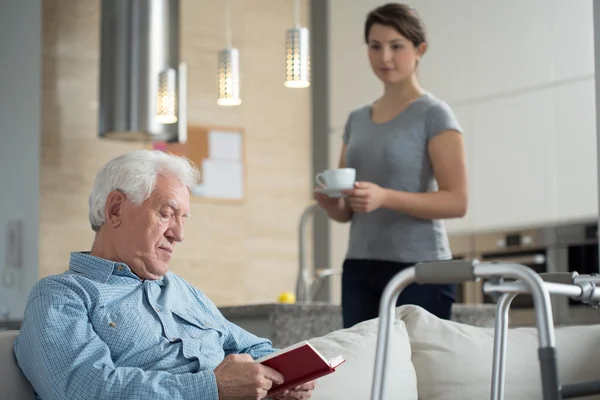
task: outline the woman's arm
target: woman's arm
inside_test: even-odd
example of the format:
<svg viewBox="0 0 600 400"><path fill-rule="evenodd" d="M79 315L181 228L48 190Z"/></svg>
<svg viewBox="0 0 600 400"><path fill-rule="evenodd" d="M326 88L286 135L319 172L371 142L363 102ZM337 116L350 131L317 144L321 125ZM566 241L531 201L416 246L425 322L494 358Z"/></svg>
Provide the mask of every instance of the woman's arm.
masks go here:
<svg viewBox="0 0 600 400"><path fill-rule="evenodd" d="M448 130L439 134L429 141L428 150L434 174L438 184L438 192L416 193L397 191L389 189L383 189L384 193L381 207L405 213L421 219L443 219L463 217L466 213L468 204L468 185L463 137L460 133L453 130Z"/></svg>

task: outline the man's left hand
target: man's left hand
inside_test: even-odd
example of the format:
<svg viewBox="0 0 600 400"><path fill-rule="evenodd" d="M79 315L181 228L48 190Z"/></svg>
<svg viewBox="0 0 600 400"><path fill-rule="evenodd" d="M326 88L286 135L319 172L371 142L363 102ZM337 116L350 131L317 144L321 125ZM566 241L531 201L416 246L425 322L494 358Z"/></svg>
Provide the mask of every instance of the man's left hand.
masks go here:
<svg viewBox="0 0 600 400"><path fill-rule="evenodd" d="M374 183L368 182L356 182L353 189L351 189L343 192L348 195L347 202L354 212L370 212L382 207L386 197L386 190Z"/></svg>
<svg viewBox="0 0 600 400"><path fill-rule="evenodd" d="M301 385L297 386L278 395L273 397L274 400L305 400L309 399L312 395L312 391L314 390L316 384L315 380Z"/></svg>

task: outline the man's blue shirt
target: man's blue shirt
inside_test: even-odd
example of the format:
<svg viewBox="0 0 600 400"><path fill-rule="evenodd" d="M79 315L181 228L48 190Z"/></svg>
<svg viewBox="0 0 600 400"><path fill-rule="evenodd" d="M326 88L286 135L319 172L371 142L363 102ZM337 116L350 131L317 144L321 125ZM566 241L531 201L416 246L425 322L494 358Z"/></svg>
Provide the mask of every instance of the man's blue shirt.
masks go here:
<svg viewBox="0 0 600 400"><path fill-rule="evenodd" d="M15 354L19 365L41 399L219 399L214 370L227 354L247 353L255 359L275 351L268 340L259 338L227 321L212 302L202 293L177 275L170 273L158 280L140 280L125 264L104 260L85 253L71 253L69 271L42 279L33 287L28 300L21 329L14 345Z"/></svg>

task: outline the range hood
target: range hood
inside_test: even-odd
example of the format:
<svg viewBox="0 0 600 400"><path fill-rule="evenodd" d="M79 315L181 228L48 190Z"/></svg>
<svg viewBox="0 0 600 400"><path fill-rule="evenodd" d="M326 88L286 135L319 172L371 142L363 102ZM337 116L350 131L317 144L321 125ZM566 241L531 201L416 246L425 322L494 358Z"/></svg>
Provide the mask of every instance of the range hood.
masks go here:
<svg viewBox="0 0 600 400"><path fill-rule="evenodd" d="M180 21L180 7L179 0L101 0L101 38L98 135L103 138L138 141L179 141L185 134L186 115L185 66L180 63L179 29ZM167 119L161 114L166 109L175 114ZM172 100L171 108L164 106Z"/></svg>

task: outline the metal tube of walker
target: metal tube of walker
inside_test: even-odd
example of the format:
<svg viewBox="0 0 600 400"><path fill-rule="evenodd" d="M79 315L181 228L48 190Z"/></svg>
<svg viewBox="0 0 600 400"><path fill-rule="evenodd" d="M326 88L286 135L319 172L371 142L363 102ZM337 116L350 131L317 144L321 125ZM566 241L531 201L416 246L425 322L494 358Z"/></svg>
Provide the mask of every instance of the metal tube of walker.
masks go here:
<svg viewBox="0 0 600 400"><path fill-rule="evenodd" d="M469 277L482 277L503 276L521 280L529 288L534 300L540 347L539 352L544 400L558 400L560 395L557 373L554 340L553 322L549 292L539 275L532 270L522 265L514 264L479 264L471 263L472 273L469 275L467 265L458 264L462 281L467 281ZM395 304L400 293L404 288L417 279L416 267L410 267L397 274L386 286L380 304L380 318L371 400L382 400L385 378L386 352L395 314ZM421 279L430 283L444 283L449 279L454 283L459 281L458 277L453 275L446 270L439 269L441 276L438 282L433 279L433 272L446 263L440 262L422 264L427 266L426 279Z"/></svg>
<svg viewBox="0 0 600 400"><path fill-rule="evenodd" d="M530 292L529 288L524 283L517 281L513 282L504 282L499 284L495 284L490 282L484 282L483 289L484 293L491 293L496 292L517 294ZM544 282L544 285L550 294L561 295L576 298L580 297L582 294L582 288L576 285L568 284Z"/></svg>
<svg viewBox="0 0 600 400"><path fill-rule="evenodd" d="M569 297L573 299L588 301L600 301L600 287L596 287L593 283L584 279L580 279L577 283L568 284L562 283L545 282L544 285L552 295L560 295ZM505 282L498 284L490 282L485 282L483 286L484 293L529 293L529 290L526 285L519 281L514 281L512 282Z"/></svg>
<svg viewBox="0 0 600 400"><path fill-rule="evenodd" d="M506 360L506 347L509 319L509 311L512 300L516 297L517 293L503 293L500 297L497 303L495 320L494 345L492 372L491 400L504 400L504 395Z"/></svg>
<svg viewBox="0 0 600 400"><path fill-rule="evenodd" d="M510 304L516 295L520 293L528 293L529 291L526 286L522 282L516 281L497 284L489 282L485 282L483 288L484 293L488 293L499 292L503 293L497 304L494 344L494 353L492 373L492 389L491 400L503 400L504 396L506 343ZM553 273L551 274L540 274L550 294L561 295L567 296L573 298L581 298L584 294L584 289L581 285L598 280L596 276L580 276L576 285L574 277L578 274L564 273ZM589 294L589 298L595 300L600 299L600 288L596 288ZM562 394L563 398L578 397L572 396L567 391L571 386L563 386Z"/></svg>
<svg viewBox="0 0 600 400"><path fill-rule="evenodd" d="M400 272L386 285L380 302L379 313L379 328L376 349L374 374L373 378L371 400L383 400L383 395L386 369L387 365L387 352L389 337L392 331L395 314L395 306L399 295L401 291L416 280L415 273L415 267L410 267Z"/></svg>
<svg viewBox="0 0 600 400"><path fill-rule="evenodd" d="M488 263L475 265L475 275L483 277L501 276L519 280L528 287L534 301L540 347L554 347L555 344L553 326L553 319L549 292L540 276L530 268L517 264Z"/></svg>
<svg viewBox="0 0 600 400"><path fill-rule="evenodd" d="M381 400L383 396L386 368L388 341L392 330L395 317L396 302L401 291L410 284L414 282L423 283L457 283L474 280L473 270L477 261L450 260L421 263L401 271L386 285L380 302L379 313L379 326L372 391L371 400Z"/></svg>
<svg viewBox="0 0 600 400"><path fill-rule="evenodd" d="M553 320L549 291L542 279L536 272L529 268L522 265L514 264L493 264L479 265L475 266L475 274L482 277L501 276L520 280L529 288L534 301L539 341L538 358L539 356L542 383L543 400L560 400L560 388L556 363L555 338L554 339Z"/></svg>

